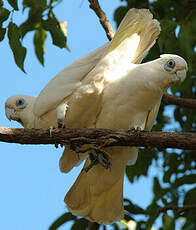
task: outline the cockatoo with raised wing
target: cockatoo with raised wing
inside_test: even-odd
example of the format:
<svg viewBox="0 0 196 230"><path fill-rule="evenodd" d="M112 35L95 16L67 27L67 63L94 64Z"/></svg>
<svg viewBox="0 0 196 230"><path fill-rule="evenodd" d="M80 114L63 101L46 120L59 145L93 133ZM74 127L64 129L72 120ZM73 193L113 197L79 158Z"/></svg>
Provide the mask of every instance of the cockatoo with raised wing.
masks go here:
<svg viewBox="0 0 196 230"><path fill-rule="evenodd" d="M62 127L65 125L71 127L105 128L114 129L128 129L131 127L139 128L143 130L150 130L156 117L162 96L166 89L173 84L184 80L186 76L187 66L186 61L182 58L176 55L165 54L153 61L142 64L140 64L146 53L153 45L160 32L159 24L157 20L153 19L151 14L148 10L142 9L130 9L126 15L120 25L112 41L70 65L48 83L48 84L41 92L37 98L21 95L9 98L6 102L5 108L8 119L16 120L21 123L24 127L47 128L52 125ZM137 158L137 153L138 149L135 147L112 147L104 149L109 154L112 167L110 170L104 169L101 164L97 164L88 171L82 170L79 175L74 184L66 195L65 200L68 208L73 214L83 216L88 219L95 222L106 224L122 219L124 215L123 200L123 181L125 168L127 164L134 164ZM60 162L60 168L62 172L67 172L80 161L77 155L68 148L64 152ZM90 158L87 158L84 167L85 169L90 163Z"/></svg>

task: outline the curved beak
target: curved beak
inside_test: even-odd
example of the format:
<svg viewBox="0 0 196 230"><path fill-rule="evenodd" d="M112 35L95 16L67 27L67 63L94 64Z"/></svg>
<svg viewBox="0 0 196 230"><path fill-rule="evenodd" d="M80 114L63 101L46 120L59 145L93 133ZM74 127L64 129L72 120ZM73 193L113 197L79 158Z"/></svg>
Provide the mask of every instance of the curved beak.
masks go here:
<svg viewBox="0 0 196 230"><path fill-rule="evenodd" d="M178 70L175 72L177 79L179 82L183 82L185 80L186 76L187 69L180 69L182 70Z"/></svg>
<svg viewBox="0 0 196 230"><path fill-rule="evenodd" d="M7 107L5 107L5 112L6 116L9 121L14 120L15 120L16 114L15 110Z"/></svg>

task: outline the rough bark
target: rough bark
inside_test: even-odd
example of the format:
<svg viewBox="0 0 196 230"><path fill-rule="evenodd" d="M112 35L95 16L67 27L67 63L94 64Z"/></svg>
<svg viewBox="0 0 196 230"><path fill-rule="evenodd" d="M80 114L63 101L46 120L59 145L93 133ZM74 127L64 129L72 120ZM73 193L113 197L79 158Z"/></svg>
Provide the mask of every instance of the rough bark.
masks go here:
<svg viewBox="0 0 196 230"><path fill-rule="evenodd" d="M115 32L114 31L106 16L106 15L102 9L101 8L99 4L98 0L89 0L90 5L89 6L96 14L98 17L103 28L104 29L109 40L112 40L113 37Z"/></svg>
<svg viewBox="0 0 196 230"><path fill-rule="evenodd" d="M52 137L50 137L49 130L35 129L9 128L4 127L0 127L0 141L3 142L15 143L24 144L53 144L57 143L62 144L72 144L79 145L90 144L101 147L116 146L151 146L156 147L159 149L169 148L173 148L195 150L196 148L196 133L170 132L158 132L136 131L117 130L97 129L54 129L52 133Z"/></svg>
<svg viewBox="0 0 196 230"><path fill-rule="evenodd" d="M178 105L178 106L187 108L192 109L196 109L196 100L194 99L182 98L171 95L167 93L164 94L162 99L165 104L170 105Z"/></svg>

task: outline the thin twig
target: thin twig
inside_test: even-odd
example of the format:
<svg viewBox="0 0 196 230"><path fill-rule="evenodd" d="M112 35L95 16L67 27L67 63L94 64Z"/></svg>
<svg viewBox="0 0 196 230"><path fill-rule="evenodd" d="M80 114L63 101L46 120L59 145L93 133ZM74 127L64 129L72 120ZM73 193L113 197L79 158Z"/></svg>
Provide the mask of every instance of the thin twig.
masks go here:
<svg viewBox="0 0 196 230"><path fill-rule="evenodd" d="M181 213L186 211L195 210L196 210L196 204L192 205L186 205L181 207L172 205L169 205L162 208L159 208L159 212L165 212L169 210L173 210L177 212L177 213Z"/></svg>
<svg viewBox="0 0 196 230"><path fill-rule="evenodd" d="M178 105L178 106L187 108L192 109L196 109L196 99L189 99L177 97L166 93L164 94L162 99L165 104L170 105Z"/></svg>
<svg viewBox="0 0 196 230"><path fill-rule="evenodd" d="M96 14L99 18L101 24L104 29L109 40L112 40L113 36L114 38L114 33L115 33L112 27L107 18L105 13L101 8L99 4L98 0L88 0L90 4L89 6Z"/></svg>

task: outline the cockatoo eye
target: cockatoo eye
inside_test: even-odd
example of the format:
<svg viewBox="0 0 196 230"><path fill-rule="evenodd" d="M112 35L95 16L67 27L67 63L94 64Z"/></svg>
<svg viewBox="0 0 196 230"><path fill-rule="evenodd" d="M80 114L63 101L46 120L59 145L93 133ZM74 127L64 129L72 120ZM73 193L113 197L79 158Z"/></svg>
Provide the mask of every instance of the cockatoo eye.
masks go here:
<svg viewBox="0 0 196 230"><path fill-rule="evenodd" d="M166 63L164 67L167 72L168 70L168 72L173 70L175 66L175 61L171 59L172 60L170 60Z"/></svg>
<svg viewBox="0 0 196 230"><path fill-rule="evenodd" d="M21 109L25 108L27 105L25 102L26 101L22 98L20 98L16 100L16 106Z"/></svg>

